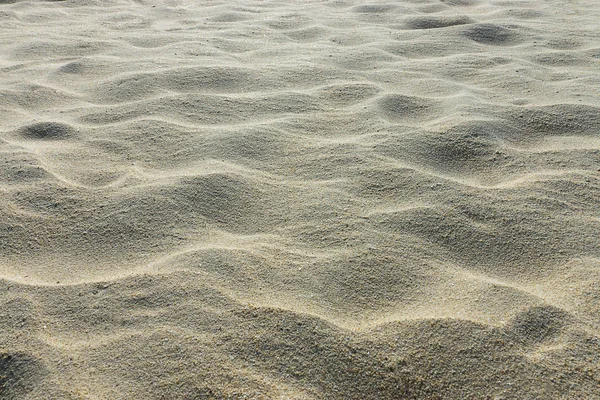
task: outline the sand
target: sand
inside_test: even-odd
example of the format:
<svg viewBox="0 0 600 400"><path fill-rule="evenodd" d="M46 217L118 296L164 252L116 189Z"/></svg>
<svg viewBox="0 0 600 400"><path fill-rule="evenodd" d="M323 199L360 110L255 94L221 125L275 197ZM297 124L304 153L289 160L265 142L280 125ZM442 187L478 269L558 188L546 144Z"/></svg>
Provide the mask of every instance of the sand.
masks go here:
<svg viewBox="0 0 600 400"><path fill-rule="evenodd" d="M58 2L0 0L0 399L600 399L600 3L595 0L486 0L314 1L70 0Z"/></svg>

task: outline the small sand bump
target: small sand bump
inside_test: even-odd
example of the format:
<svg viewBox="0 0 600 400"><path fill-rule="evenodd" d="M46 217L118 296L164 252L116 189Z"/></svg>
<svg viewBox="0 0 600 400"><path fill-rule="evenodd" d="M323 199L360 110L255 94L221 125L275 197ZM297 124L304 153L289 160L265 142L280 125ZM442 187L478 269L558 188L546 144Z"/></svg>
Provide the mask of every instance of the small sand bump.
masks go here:
<svg viewBox="0 0 600 400"><path fill-rule="evenodd" d="M600 126L600 116L598 107L575 104L558 104L541 107L526 107L522 109L509 112L508 115L510 121L523 127L525 130L507 132L507 139L514 141L520 141L525 142L533 140L538 140L549 136L562 135L567 131L572 135L596 135Z"/></svg>
<svg viewBox="0 0 600 400"><path fill-rule="evenodd" d="M31 140L64 140L69 139L75 136L76 132L74 128L67 124L56 122L42 122L29 125L19 129L19 133L23 138Z"/></svg>
<svg viewBox="0 0 600 400"><path fill-rule="evenodd" d="M475 23L474 20L466 16L455 16L451 17L427 17L413 18L406 22L406 27L409 29L436 29L460 25L463 25Z"/></svg>
<svg viewBox="0 0 600 400"><path fill-rule="evenodd" d="M0 397L7 399L15 399L22 398L32 391L41 379L45 376L46 372L42 362L29 354L17 352L18 353L0 353Z"/></svg>
<svg viewBox="0 0 600 400"><path fill-rule="evenodd" d="M487 23L481 23L473 26L465 31L464 35L475 42L486 45L501 46L508 46L515 45L521 42L522 40L519 34L512 29L506 28L495 24Z"/></svg>
<svg viewBox="0 0 600 400"><path fill-rule="evenodd" d="M386 13L391 11L394 9L394 5L379 4L366 4L368 5L363 5L352 8L355 13L368 14L373 14Z"/></svg>
<svg viewBox="0 0 600 400"><path fill-rule="evenodd" d="M553 38L546 43L546 46L553 49L562 50L574 50L582 47L582 43L580 40L567 38Z"/></svg>
<svg viewBox="0 0 600 400"><path fill-rule="evenodd" d="M412 121L428 117L435 109L436 102L429 99L413 96L395 94L384 96L378 101L378 105L384 115L392 121L397 122Z"/></svg>
<svg viewBox="0 0 600 400"><path fill-rule="evenodd" d="M416 143L412 143L407 156L412 158L413 162L419 162L424 163L429 166L433 166L436 170L448 173L471 174L485 171L497 149L494 144L484 139L461 133L446 133L442 137L438 136L423 137ZM468 166L470 172L464 172Z"/></svg>
<svg viewBox="0 0 600 400"><path fill-rule="evenodd" d="M466 45L463 41L448 39L443 42L428 40L416 40L397 42L396 43L392 42L386 45L384 49L392 54L403 57L414 59L423 59L440 57L445 57L460 54L467 51L468 49L472 49L472 45ZM447 45L452 42L451 46Z"/></svg>
<svg viewBox="0 0 600 400"><path fill-rule="evenodd" d="M247 14L237 13L224 13L210 18L210 22L231 23L242 21L245 21L251 18L246 15Z"/></svg>
<svg viewBox="0 0 600 400"><path fill-rule="evenodd" d="M478 0L438 0L441 2L445 4L450 6L465 7L473 6L478 4L481 2Z"/></svg>
<svg viewBox="0 0 600 400"><path fill-rule="evenodd" d="M287 36L294 40L302 42L311 42L324 39L331 33L328 29L321 27L313 27L302 29L286 32Z"/></svg>
<svg viewBox="0 0 600 400"><path fill-rule="evenodd" d="M528 20L540 18L544 16L544 13L539 10L535 9L531 9L525 8L521 9L517 8L515 9L511 9L503 11L508 17L520 19L524 20Z"/></svg>
<svg viewBox="0 0 600 400"><path fill-rule="evenodd" d="M563 330L571 318L568 313L558 308L551 306L541 306L539 307L533 307L521 312L511 319L507 325L507 329L529 344L539 344L549 340L555 339Z"/></svg>
<svg viewBox="0 0 600 400"><path fill-rule="evenodd" d="M322 90L322 96L326 99L336 104L348 105L361 102L373 97L380 93L382 89L370 84L362 84L358 83L356 84L338 85L330 86Z"/></svg>
<svg viewBox="0 0 600 400"><path fill-rule="evenodd" d="M60 59L64 57L74 57L89 56L100 53L110 47L109 42L84 41L61 43L63 42L52 41L34 40L19 45L13 52L24 59L32 60L48 58L51 59Z"/></svg>
<svg viewBox="0 0 600 400"><path fill-rule="evenodd" d="M182 180L179 186L175 187L170 195L176 200L187 206L213 221L218 222L229 223L242 222L244 217L244 213L248 210L252 201L251 190L241 181L226 174L212 174L205 176L201 176Z"/></svg>
<svg viewBox="0 0 600 400"><path fill-rule="evenodd" d="M85 64L81 63L83 62L76 61L75 62L71 62L60 67L59 72L67 74L81 74L85 72L86 70Z"/></svg>

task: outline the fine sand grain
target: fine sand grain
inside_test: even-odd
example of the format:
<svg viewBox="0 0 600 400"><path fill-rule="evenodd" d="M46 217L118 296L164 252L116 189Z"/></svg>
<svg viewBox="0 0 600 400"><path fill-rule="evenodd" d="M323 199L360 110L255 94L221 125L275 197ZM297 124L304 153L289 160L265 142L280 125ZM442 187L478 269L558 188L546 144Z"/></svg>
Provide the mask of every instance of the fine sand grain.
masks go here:
<svg viewBox="0 0 600 400"><path fill-rule="evenodd" d="M600 399L600 3L596 0L101 0L34 1L0 0L0 399Z"/></svg>

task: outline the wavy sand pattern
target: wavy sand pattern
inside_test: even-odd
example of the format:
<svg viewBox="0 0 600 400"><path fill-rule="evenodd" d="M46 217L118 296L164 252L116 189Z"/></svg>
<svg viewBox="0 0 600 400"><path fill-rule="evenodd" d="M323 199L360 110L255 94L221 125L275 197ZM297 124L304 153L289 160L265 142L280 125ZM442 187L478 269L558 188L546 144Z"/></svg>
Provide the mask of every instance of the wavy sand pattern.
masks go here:
<svg viewBox="0 0 600 400"><path fill-rule="evenodd" d="M600 399L600 6L596 0L412 0L386 1L332 0L307 1L75 0L57 2L0 1L0 399L272 399Z"/></svg>

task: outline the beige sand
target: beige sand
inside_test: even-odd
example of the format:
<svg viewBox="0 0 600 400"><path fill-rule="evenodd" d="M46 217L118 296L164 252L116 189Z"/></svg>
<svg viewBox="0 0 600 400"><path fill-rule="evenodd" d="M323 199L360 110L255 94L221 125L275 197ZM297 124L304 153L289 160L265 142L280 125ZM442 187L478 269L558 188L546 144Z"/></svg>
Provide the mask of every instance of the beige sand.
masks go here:
<svg viewBox="0 0 600 400"><path fill-rule="evenodd" d="M202 0L70 0L62 2L0 2L0 399L600 399L600 3L596 0L402 0L398 1Z"/></svg>

